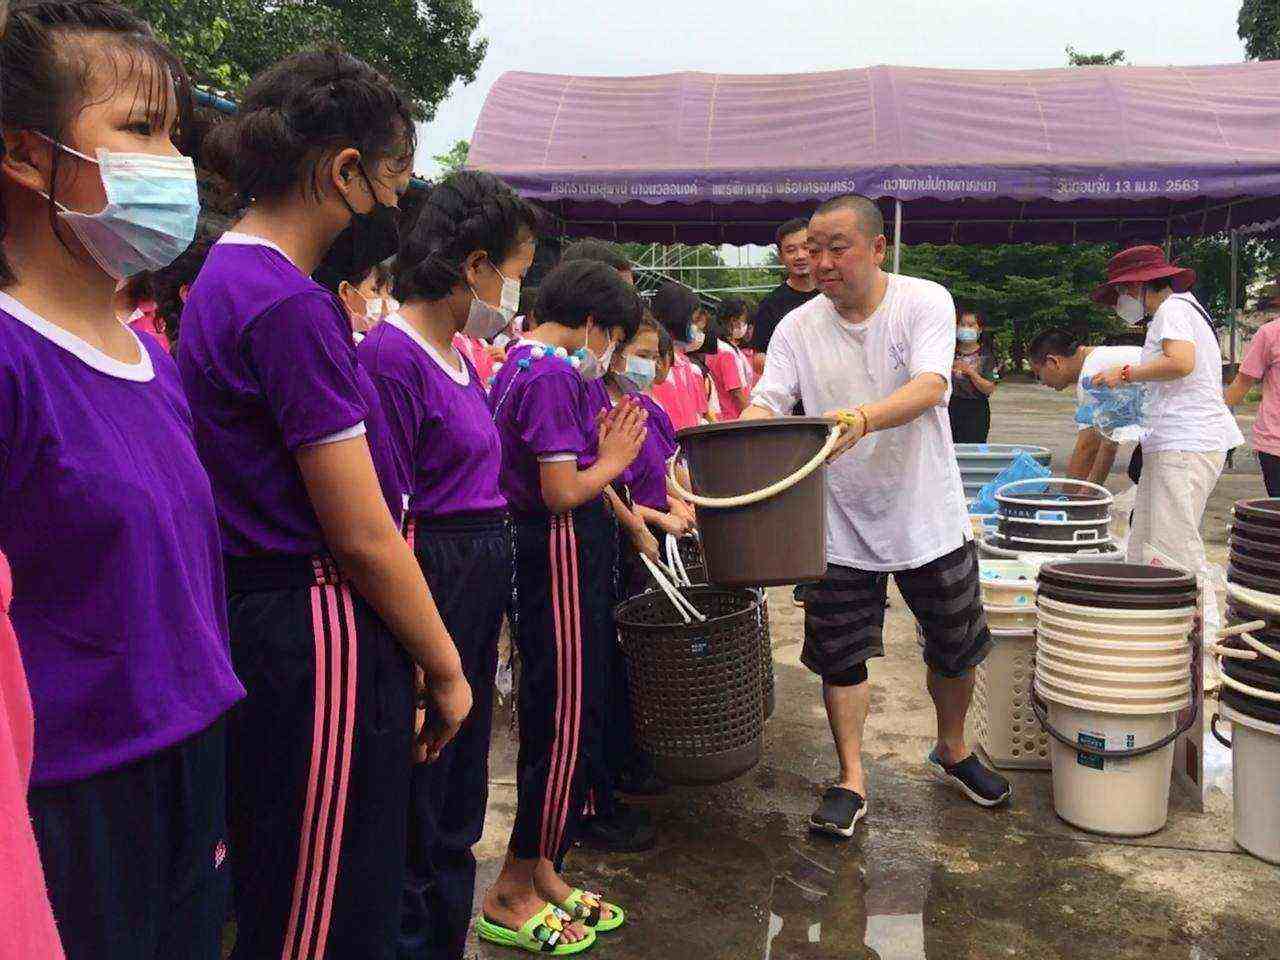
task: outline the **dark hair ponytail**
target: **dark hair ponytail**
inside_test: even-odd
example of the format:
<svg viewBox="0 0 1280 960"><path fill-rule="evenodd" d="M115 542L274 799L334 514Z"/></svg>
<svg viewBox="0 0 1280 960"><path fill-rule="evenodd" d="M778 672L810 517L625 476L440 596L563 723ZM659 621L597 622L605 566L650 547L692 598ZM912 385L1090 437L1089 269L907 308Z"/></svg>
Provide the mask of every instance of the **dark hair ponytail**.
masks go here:
<svg viewBox="0 0 1280 960"><path fill-rule="evenodd" d="M101 0L33 0L11 4L7 26L0 38L0 88L3 92L0 120L6 128L35 131L56 142L64 143L68 127L85 105L98 59L90 54L96 41L104 41L101 47L119 59L115 83L135 82L147 116L164 115L171 82L177 98L176 143L187 153L186 140L191 131L192 103L189 79L179 60L154 36L148 23L120 4ZM10 264L0 250L0 286L10 285L16 278ZM53 177L56 182L62 151L53 151ZM7 225L7 212L0 208L0 241ZM53 196L48 203L51 223L57 212Z"/></svg>
<svg viewBox="0 0 1280 960"><path fill-rule="evenodd" d="M432 189L420 208L413 226L403 238L398 258L394 294L403 303L414 299L437 300L447 296L462 279L462 266L468 255L483 249L495 266L505 260L518 245L524 231L531 233L537 230L537 216L533 207L517 195L498 177L479 171L461 171L453 174Z"/></svg>
<svg viewBox="0 0 1280 960"><path fill-rule="evenodd" d="M315 189L315 168L320 161L345 148L359 149L370 176L375 163L391 157L402 160L406 169L411 163L417 143L410 102L392 83L363 61L338 49L300 51L271 66L252 81L244 94L238 115L215 126L203 140L201 161L226 184L242 204L258 198L276 198L301 185Z"/></svg>

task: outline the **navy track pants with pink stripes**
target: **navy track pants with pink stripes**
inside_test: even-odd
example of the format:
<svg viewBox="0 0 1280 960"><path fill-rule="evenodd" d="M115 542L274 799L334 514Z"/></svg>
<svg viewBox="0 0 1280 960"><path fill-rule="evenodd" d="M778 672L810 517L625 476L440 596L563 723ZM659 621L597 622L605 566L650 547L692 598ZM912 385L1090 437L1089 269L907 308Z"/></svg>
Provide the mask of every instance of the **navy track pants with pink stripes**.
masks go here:
<svg viewBox="0 0 1280 960"><path fill-rule="evenodd" d="M518 799L511 849L521 859L543 857L557 864L575 839L587 794L590 772L600 757L607 650L615 641L611 604L617 552L616 524L601 498L560 516L516 517L516 617L514 631L520 657Z"/></svg>
<svg viewBox="0 0 1280 960"><path fill-rule="evenodd" d="M404 874L414 708L411 665L408 655L369 606L339 576L331 560L290 557L246 559L227 557L232 661L248 695L228 716L228 806L238 934L232 960L394 960Z"/></svg>

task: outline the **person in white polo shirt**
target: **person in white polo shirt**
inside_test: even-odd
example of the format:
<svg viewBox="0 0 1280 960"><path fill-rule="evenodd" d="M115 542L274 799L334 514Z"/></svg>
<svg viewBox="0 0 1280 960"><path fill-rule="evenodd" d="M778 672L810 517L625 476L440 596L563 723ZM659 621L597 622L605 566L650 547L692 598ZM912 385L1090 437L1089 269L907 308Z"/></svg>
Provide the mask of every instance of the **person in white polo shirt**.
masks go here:
<svg viewBox="0 0 1280 960"><path fill-rule="evenodd" d="M1223 397L1221 350L1207 312L1189 291L1196 278L1195 271L1168 263L1160 246L1144 245L1124 250L1108 262L1106 282L1094 290L1093 300L1109 305L1131 326L1151 316L1139 363L1116 366L1093 376L1094 385L1114 387L1124 383L1147 383L1150 388L1150 421L1142 437L1143 467L1139 482L1127 560L1142 563L1146 544L1195 574L1206 565L1200 528L1202 514L1224 466L1227 451L1243 442L1243 436Z"/></svg>
<svg viewBox="0 0 1280 960"><path fill-rule="evenodd" d="M811 414L851 410L856 425L843 436L828 469L828 574L808 589L802 662L823 678L824 698L840 765L840 780L826 792L811 820L812 829L848 837L867 808L861 746L870 699L867 660L883 654L884 605L890 572L922 629L929 690L937 712L938 738L927 762L933 773L985 807L1002 803L1011 796L1008 781L982 765L965 744L964 724L973 689L974 670L992 644L980 597L977 559L946 413L956 338L956 315L951 295L935 282L883 272L886 245L883 217L873 201L849 194L820 204L809 223L807 250L822 293L784 316L770 341L762 377L742 418L755 419L789 414L799 400Z"/></svg>
<svg viewBox="0 0 1280 960"><path fill-rule="evenodd" d="M1060 391L1075 387L1078 408L1094 402L1086 389L1096 375L1109 369L1138 365L1141 361L1142 348L1126 346L1086 346L1071 332L1062 328L1051 328L1041 332L1032 340L1027 352L1032 370L1043 384ZM1119 445L1087 423L1078 423L1077 439L1067 464L1066 476L1104 485L1112 468Z"/></svg>

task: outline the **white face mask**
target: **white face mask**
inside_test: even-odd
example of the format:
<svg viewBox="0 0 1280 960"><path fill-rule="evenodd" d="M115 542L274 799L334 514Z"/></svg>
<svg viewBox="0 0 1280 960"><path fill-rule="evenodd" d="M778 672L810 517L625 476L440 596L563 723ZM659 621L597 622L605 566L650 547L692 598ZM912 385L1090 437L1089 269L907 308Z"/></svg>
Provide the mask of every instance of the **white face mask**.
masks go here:
<svg viewBox="0 0 1280 960"><path fill-rule="evenodd" d="M584 346L576 351L573 356L576 361L575 365L585 380L597 380L604 376L610 365L616 345L615 341L610 341L602 356L598 357L589 346L589 326L584 339Z"/></svg>
<svg viewBox="0 0 1280 960"><path fill-rule="evenodd" d="M516 315L518 311L521 288L521 280L508 278L495 265L489 264L502 280L502 285L498 310L505 316L505 323L509 323Z"/></svg>
<svg viewBox="0 0 1280 960"><path fill-rule="evenodd" d="M72 210L55 200L59 214L105 273L118 280L169 266L194 240L200 207L195 169L191 158L117 152L99 148L96 159L45 137L57 148L98 167L107 201L102 211L90 214Z"/></svg>
<svg viewBox="0 0 1280 960"><path fill-rule="evenodd" d="M1114 309L1117 315L1129 326L1135 326L1141 323L1145 315L1145 310L1142 302L1137 298L1125 293L1119 293Z"/></svg>
<svg viewBox="0 0 1280 960"><path fill-rule="evenodd" d="M366 300L365 315L369 320L379 320L383 318L386 302L381 298L371 298Z"/></svg>

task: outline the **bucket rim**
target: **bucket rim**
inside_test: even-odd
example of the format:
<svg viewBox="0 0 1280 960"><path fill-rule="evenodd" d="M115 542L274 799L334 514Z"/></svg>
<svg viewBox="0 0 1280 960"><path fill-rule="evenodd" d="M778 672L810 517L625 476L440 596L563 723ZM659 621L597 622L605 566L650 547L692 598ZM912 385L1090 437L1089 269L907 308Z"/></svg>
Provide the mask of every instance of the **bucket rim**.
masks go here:
<svg viewBox="0 0 1280 960"><path fill-rule="evenodd" d="M1110 526L1110 517L1098 518L1057 520L1011 516L1000 512L998 515L1000 523L1019 524L1054 527Z"/></svg>
<svg viewBox="0 0 1280 960"><path fill-rule="evenodd" d="M825 417L808 417L786 416L752 420L736 420L697 425L679 430L675 435L678 440L693 439L726 433L765 429L777 429L788 427L820 426L829 429L837 424L834 419Z"/></svg>
<svg viewBox="0 0 1280 960"><path fill-rule="evenodd" d="M984 604L983 605L985 613L991 613L1007 615L1027 615L1036 616L1036 609L1034 605L1029 603L1024 604L1008 605Z"/></svg>
<svg viewBox="0 0 1280 960"><path fill-rule="evenodd" d="M1080 557L1120 557L1121 553L1113 541L1083 541L1078 544L1068 541L1047 541L1057 549L1051 550L1015 549L1004 544L1008 541L998 534L983 539L983 547L998 552L1001 558L1018 559L1037 554L1043 556L1042 565L1057 562L1074 562ZM1085 549L1067 551L1060 549L1066 545L1078 545ZM1117 561L1103 560L1098 562L1119 562Z"/></svg>
<svg viewBox="0 0 1280 960"><path fill-rule="evenodd" d="M1195 606L1172 608L1144 609L1140 608L1099 608L1057 600L1040 594L1037 598L1037 604L1059 612L1068 613L1079 612L1086 616L1110 620L1171 619L1177 617L1194 617L1198 611Z"/></svg>
<svg viewBox="0 0 1280 960"><path fill-rule="evenodd" d="M1280 498L1249 498L1236 501L1232 508L1233 515L1264 524L1274 524L1280 528Z"/></svg>
<svg viewBox="0 0 1280 960"><path fill-rule="evenodd" d="M623 609L642 600L660 599L674 610L669 599L659 591L648 591L622 601L614 606L613 611L615 622L619 628L625 626L629 629L649 632L660 631L704 631L707 626L739 617L753 615L760 602L754 595L741 588L725 587L709 584L697 584L681 588L679 592L686 597L713 594L722 594L744 602L742 608L729 613L706 617L706 621L683 622L679 620L670 624L652 624L623 619Z"/></svg>
<svg viewBox="0 0 1280 960"><path fill-rule="evenodd" d="M1111 698L1126 701L1173 699L1177 694L1173 687L1186 688L1188 696L1190 692L1190 668L1182 678L1145 685L1114 686L1098 692L1093 686L1075 682L1068 677L1060 679L1054 676L1044 676L1042 670L1043 664L1037 661L1035 675L1036 679L1083 695L1087 698L1096 698L1104 700ZM1052 673L1058 672L1051 666L1047 669Z"/></svg>
<svg viewBox="0 0 1280 960"><path fill-rule="evenodd" d="M1078 651L1066 649L1051 640L1046 642L1042 636L1037 643L1037 653L1043 649L1051 656L1069 660L1077 660L1087 664L1125 666L1137 666L1152 665L1175 666L1185 663L1190 667L1191 651L1182 652L1174 651L1169 654L1146 657L1129 657L1082 650Z"/></svg>
<svg viewBox="0 0 1280 960"><path fill-rule="evenodd" d="M1218 714L1224 719L1234 724L1240 724L1262 732L1280 737L1280 723L1271 723L1249 715L1228 704L1221 702L1218 705Z"/></svg>
<svg viewBox="0 0 1280 960"><path fill-rule="evenodd" d="M1017 567L1029 568L1029 576L1025 579L1035 586L1040 564L1023 560L993 559L982 558L979 562L980 580L983 572L988 569L998 572L1006 567ZM984 582L996 582L1015 583L1020 581L1004 581L997 580Z"/></svg>
<svg viewBox="0 0 1280 960"><path fill-rule="evenodd" d="M1184 694L1175 698L1142 702L1135 700L1097 700L1083 699L1067 691L1056 689L1051 680L1047 685L1037 676L1035 680L1035 688L1038 695L1046 701L1052 701L1081 710L1128 715L1161 715L1171 713L1176 714L1191 704L1191 694L1189 690Z"/></svg>
<svg viewBox="0 0 1280 960"><path fill-rule="evenodd" d="M1059 509L1106 506L1110 506L1114 501L1114 495L1103 486L1085 481L1061 477L1044 477L1040 478L1025 478L1007 483L999 488L994 495L996 502L1024 506L1047 506ZM1101 495L1091 498L1069 501L1041 499L1039 493L1032 493L1019 495L1007 492L1012 488L1031 484L1040 483L1064 487L1069 484L1091 486L1097 491L1101 491Z"/></svg>
<svg viewBox="0 0 1280 960"><path fill-rule="evenodd" d="M1162 638L1168 638L1168 642L1185 642L1193 627L1193 619L1188 619L1185 623L1150 626L1115 626L1111 624L1095 624L1089 621L1072 620L1040 611L1037 624L1047 631L1068 634L1098 635L1100 639L1115 642L1131 641L1138 643L1162 642Z"/></svg>
<svg viewBox="0 0 1280 960"><path fill-rule="evenodd" d="M1176 594L1197 588L1196 577L1192 574L1166 567L1124 562L1107 564L1106 568L1097 569L1097 561L1084 561L1066 560L1043 565L1040 579L1048 579L1051 583L1060 577L1066 587L1094 586L1110 591L1122 593L1131 592L1136 593L1165 592Z"/></svg>
<svg viewBox="0 0 1280 960"><path fill-rule="evenodd" d="M1149 635L1139 639L1130 639L1122 635L1106 636L1094 636L1084 632L1065 631L1050 626L1038 625L1037 635L1054 643L1066 644L1070 646L1095 648L1097 652L1110 655L1126 649L1136 655L1148 656L1166 652L1172 653L1187 649L1189 632L1179 636L1167 635Z"/></svg>
<svg viewBox="0 0 1280 960"><path fill-rule="evenodd" d="M1048 448L1036 445L1024 444L997 444L955 443L954 447L957 459L964 457L983 457L1006 456L1011 453L1018 453L1025 452L1035 456L1041 454L1051 457L1053 452Z"/></svg>
<svg viewBox="0 0 1280 960"><path fill-rule="evenodd" d="M1029 629L1005 628L990 627L989 625L988 629L993 639L1006 640L1025 640L1030 641L1035 639L1036 632L1034 627Z"/></svg>
<svg viewBox="0 0 1280 960"><path fill-rule="evenodd" d="M1079 675L1081 679L1096 681L1117 683L1130 680L1157 686L1171 685L1181 680L1185 681L1189 679L1190 657L1183 668L1176 668L1150 672L1140 675L1110 674L1105 671L1088 666L1071 666L1065 665L1071 658L1064 658L1038 647L1037 652L1037 670L1040 664L1058 673L1063 673L1067 668L1071 671L1070 675ZM1107 692L1115 688L1106 688Z"/></svg>

